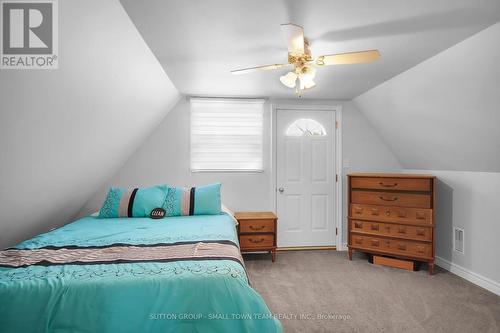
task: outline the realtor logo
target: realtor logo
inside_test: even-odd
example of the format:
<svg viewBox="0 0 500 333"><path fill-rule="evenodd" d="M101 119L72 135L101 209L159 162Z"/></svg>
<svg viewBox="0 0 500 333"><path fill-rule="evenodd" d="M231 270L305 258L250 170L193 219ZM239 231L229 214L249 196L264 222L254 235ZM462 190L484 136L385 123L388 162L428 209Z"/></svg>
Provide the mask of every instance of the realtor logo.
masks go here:
<svg viewBox="0 0 500 333"><path fill-rule="evenodd" d="M58 69L58 49L57 0L46 1L29 2L23 1L1 1L1 34L0 69Z"/></svg>

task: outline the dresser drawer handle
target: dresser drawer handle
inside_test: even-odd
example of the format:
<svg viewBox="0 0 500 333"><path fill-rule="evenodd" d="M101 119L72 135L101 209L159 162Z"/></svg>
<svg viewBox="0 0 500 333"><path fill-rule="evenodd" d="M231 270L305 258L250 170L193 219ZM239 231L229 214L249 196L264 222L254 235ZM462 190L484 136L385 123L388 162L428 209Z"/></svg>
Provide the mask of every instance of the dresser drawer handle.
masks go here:
<svg viewBox="0 0 500 333"><path fill-rule="evenodd" d="M362 222L355 222L355 228L362 228Z"/></svg>
<svg viewBox="0 0 500 333"><path fill-rule="evenodd" d="M259 227L253 226L252 225L248 227L253 230L261 230L265 228L265 226L257 226Z"/></svg>
<svg viewBox="0 0 500 333"><path fill-rule="evenodd" d="M378 248L379 244L379 241L377 240L371 240L371 245L373 246L377 246Z"/></svg>
<svg viewBox="0 0 500 333"><path fill-rule="evenodd" d="M380 196L379 197L380 199L384 201L395 201L399 198L397 197L396 196L391 198Z"/></svg>
<svg viewBox="0 0 500 333"><path fill-rule="evenodd" d="M265 240L264 238L258 239L260 240L255 240L250 238L249 241L253 243L261 243Z"/></svg>
<svg viewBox="0 0 500 333"><path fill-rule="evenodd" d="M371 230L379 230L379 225L377 224L371 224Z"/></svg>
<svg viewBox="0 0 500 333"><path fill-rule="evenodd" d="M379 182L379 185L383 187L394 187L398 185L398 183L386 184L382 182Z"/></svg>
<svg viewBox="0 0 500 333"><path fill-rule="evenodd" d="M401 250L405 251L406 249L406 245L404 244L399 244L398 247L399 250Z"/></svg>

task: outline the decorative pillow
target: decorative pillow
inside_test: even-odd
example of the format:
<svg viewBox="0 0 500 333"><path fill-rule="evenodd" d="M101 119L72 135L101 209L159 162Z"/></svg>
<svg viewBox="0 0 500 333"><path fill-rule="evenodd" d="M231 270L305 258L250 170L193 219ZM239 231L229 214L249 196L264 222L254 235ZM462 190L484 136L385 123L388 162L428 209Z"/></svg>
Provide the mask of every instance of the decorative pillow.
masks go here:
<svg viewBox="0 0 500 333"><path fill-rule="evenodd" d="M99 213L99 218L137 217L148 217L153 209L160 207L164 204L168 187L164 185L153 186L153 187L129 190L118 188L110 188L106 199Z"/></svg>
<svg viewBox="0 0 500 333"><path fill-rule="evenodd" d="M167 195L165 199L165 205L160 207L166 209L166 216L204 215L218 215L221 211L221 201L220 190L221 184L217 183L204 186L187 188L175 188L169 187Z"/></svg>
<svg viewBox="0 0 500 333"><path fill-rule="evenodd" d="M118 188L110 188L106 199L99 213L99 218L138 217L149 217L152 211L156 208L163 208L166 212L166 216L197 215L216 215L221 213L221 203L220 190L221 184L212 184L206 186L187 188L175 188L164 185L153 186L153 187L129 190Z"/></svg>

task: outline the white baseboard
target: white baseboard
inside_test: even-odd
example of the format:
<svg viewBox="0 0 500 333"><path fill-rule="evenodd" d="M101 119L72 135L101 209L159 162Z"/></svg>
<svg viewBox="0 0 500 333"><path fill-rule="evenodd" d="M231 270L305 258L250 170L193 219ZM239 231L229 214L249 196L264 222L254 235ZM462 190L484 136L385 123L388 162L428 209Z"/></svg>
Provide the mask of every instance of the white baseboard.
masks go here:
<svg viewBox="0 0 500 333"><path fill-rule="evenodd" d="M466 280L500 296L500 283L499 283L467 269L461 266L451 262L443 258L436 256L435 263L442 268L452 273L465 279Z"/></svg>

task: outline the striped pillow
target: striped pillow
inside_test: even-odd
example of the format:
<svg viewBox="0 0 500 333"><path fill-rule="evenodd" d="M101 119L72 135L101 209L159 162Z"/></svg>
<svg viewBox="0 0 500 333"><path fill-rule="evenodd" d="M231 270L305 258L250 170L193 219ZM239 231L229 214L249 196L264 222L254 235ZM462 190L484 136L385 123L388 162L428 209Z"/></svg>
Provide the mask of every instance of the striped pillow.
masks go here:
<svg viewBox="0 0 500 333"><path fill-rule="evenodd" d="M165 199L168 187L164 185L159 185L147 188L136 188L132 190L127 190L119 188L111 188L108 193L107 197L99 213L100 218L136 217L148 217L153 209L163 206Z"/></svg>
<svg viewBox="0 0 500 333"><path fill-rule="evenodd" d="M161 206L166 210L166 216L204 215L218 215L221 211L221 201L220 190L221 184L213 184L204 186L187 188L181 187L169 187L167 195L165 199L165 205Z"/></svg>
<svg viewBox="0 0 500 333"><path fill-rule="evenodd" d="M187 188L179 187L169 187L165 185L160 185L147 188L138 188L131 190L127 190L119 188L110 188L107 196L99 213L99 218L138 217L149 217L152 210L156 208L164 208L167 216L200 215L216 215L221 213L220 184L213 184L205 186Z"/></svg>

